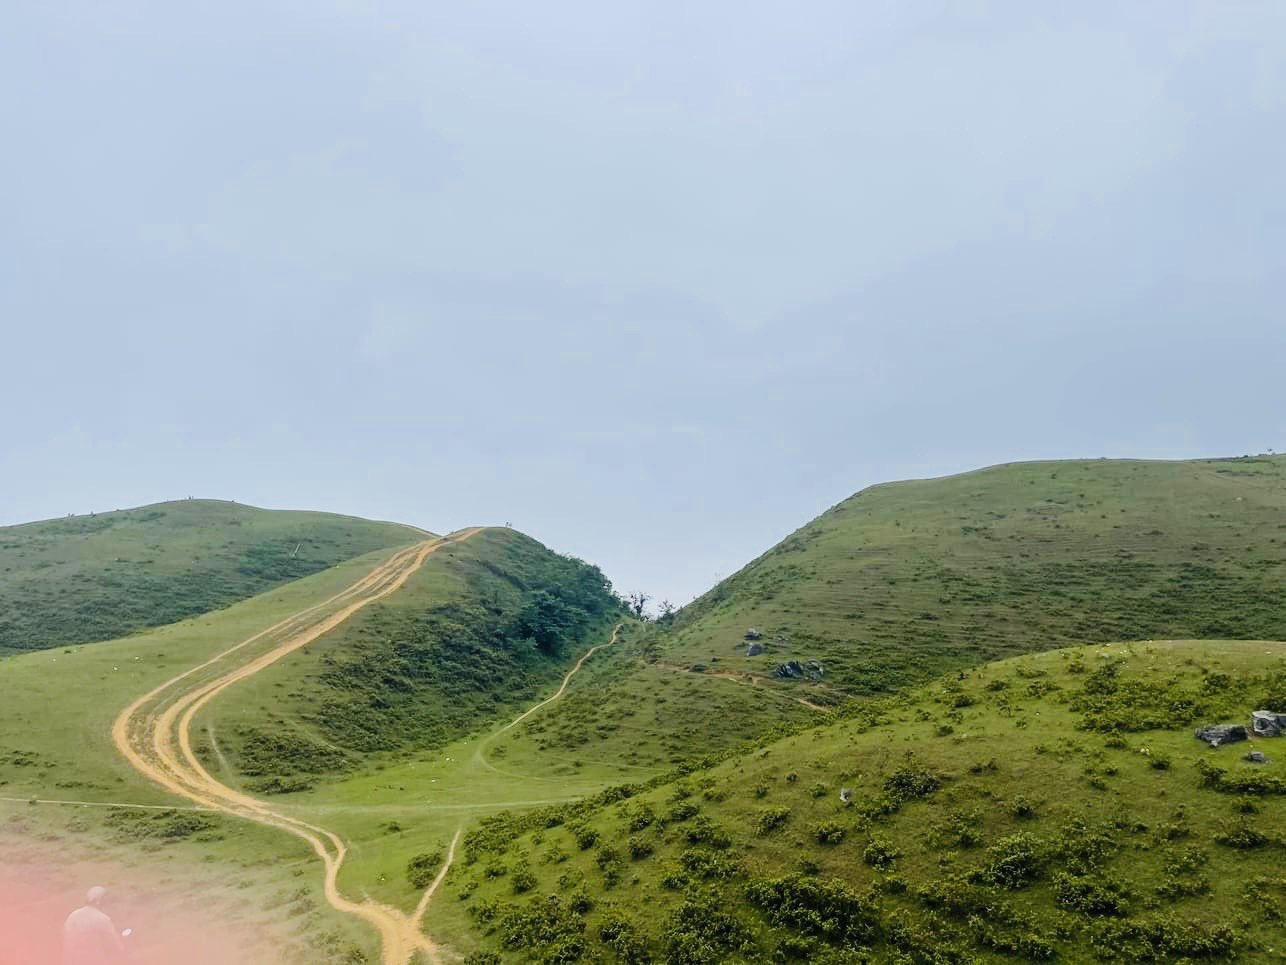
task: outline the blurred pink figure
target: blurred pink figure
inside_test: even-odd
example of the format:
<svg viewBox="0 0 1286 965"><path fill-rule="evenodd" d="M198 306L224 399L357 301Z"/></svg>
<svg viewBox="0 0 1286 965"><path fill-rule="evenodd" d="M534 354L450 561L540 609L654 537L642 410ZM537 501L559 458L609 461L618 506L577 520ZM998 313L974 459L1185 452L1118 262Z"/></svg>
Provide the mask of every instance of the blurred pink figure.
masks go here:
<svg viewBox="0 0 1286 965"><path fill-rule="evenodd" d="M126 960L125 945L112 920L100 907L107 894L106 889L96 886L89 889L85 905L72 912L67 918L63 927L63 965L118 965Z"/></svg>

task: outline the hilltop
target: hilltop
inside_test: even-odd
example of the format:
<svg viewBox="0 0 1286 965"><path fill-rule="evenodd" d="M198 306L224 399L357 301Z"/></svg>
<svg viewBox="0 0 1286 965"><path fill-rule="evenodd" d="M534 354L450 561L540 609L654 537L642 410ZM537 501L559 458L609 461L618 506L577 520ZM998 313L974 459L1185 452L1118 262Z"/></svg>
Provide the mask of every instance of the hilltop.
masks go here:
<svg viewBox="0 0 1286 965"><path fill-rule="evenodd" d="M670 658L717 661L725 668L755 672L787 659L819 660L827 681L855 694L881 693L958 668L1035 650L1092 642L1155 638L1286 639L1286 611L1279 605L1286 587L1286 457L1265 457L1186 461L1086 460L1009 464L944 478L883 484L861 491L822 514L683 610L659 648ZM744 658L743 633L751 626L764 631L765 654L758 659Z"/></svg>
<svg viewBox="0 0 1286 965"><path fill-rule="evenodd" d="M584 802L486 820L466 837L463 862L448 880L448 895L469 910L475 961L588 961L707 963L723 961L918 962L1243 959L1278 961L1286 940L1279 904L1286 895L1286 738L1212 748L1192 736L1195 724L1245 719L1261 704L1286 708L1286 644L1219 642L1159 642L1061 650L1000 661L889 697L855 705L843 719L655 785L624 787ZM1269 763L1247 763L1247 747L1267 753Z"/></svg>
<svg viewBox="0 0 1286 965"><path fill-rule="evenodd" d="M652 631L630 654L615 654L615 670L592 695L564 704L542 724L545 733L516 736L515 740L601 754L605 747L641 763L678 763L721 751L784 722L838 708L848 700L891 693L944 673L1007 657L1082 643L1140 639L1284 639L1286 631L1286 456L1182 461L1086 460L1009 464L944 478L882 484L857 493L810 522ZM777 667L797 660L805 677L782 680ZM711 712L714 700L736 703L738 714ZM750 628L761 633L758 655L748 656Z"/></svg>
<svg viewBox="0 0 1286 965"><path fill-rule="evenodd" d="M398 592L366 608L308 648L264 670L219 701L198 722L206 761L234 782L248 778L254 791L299 790L318 777L366 767L387 756L433 750L532 701L561 675L570 659L589 643L604 640L622 613L609 581L597 567L560 555L515 530L486 529L429 557Z"/></svg>
<svg viewBox="0 0 1286 965"><path fill-rule="evenodd" d="M411 527L327 513L265 510L225 501L191 499L111 512L68 517L0 528L0 654L112 639L214 610L375 550L414 542L425 534Z"/></svg>

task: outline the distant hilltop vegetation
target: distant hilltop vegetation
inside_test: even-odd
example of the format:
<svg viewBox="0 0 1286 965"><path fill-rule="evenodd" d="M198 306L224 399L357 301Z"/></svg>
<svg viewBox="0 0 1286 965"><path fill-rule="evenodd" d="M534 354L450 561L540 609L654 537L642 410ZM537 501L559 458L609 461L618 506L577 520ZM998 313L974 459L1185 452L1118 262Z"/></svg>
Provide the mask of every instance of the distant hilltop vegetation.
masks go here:
<svg viewBox="0 0 1286 965"><path fill-rule="evenodd" d="M111 639L217 609L363 554L424 538L422 533L410 527L325 513L265 510L224 501L194 499L161 503L129 510L76 516L0 528L0 654Z"/></svg>

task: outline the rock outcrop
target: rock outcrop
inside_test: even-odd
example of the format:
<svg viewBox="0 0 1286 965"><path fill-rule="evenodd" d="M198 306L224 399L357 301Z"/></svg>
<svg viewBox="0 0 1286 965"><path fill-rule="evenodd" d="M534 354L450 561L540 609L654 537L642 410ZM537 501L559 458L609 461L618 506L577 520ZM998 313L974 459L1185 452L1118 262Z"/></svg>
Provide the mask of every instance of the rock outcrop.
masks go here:
<svg viewBox="0 0 1286 965"><path fill-rule="evenodd" d="M1257 736L1268 737L1276 737L1286 733L1286 713L1281 713L1265 710L1257 710L1252 713L1252 728Z"/></svg>
<svg viewBox="0 0 1286 965"><path fill-rule="evenodd" d="M774 671L775 676L782 679L796 679L819 680L824 676L824 669L821 663L813 660L805 661L792 660L778 665Z"/></svg>
<svg viewBox="0 0 1286 965"><path fill-rule="evenodd" d="M1195 736L1213 747L1218 747L1224 744L1247 740L1248 736L1247 728L1243 725L1237 724L1211 724L1196 729Z"/></svg>

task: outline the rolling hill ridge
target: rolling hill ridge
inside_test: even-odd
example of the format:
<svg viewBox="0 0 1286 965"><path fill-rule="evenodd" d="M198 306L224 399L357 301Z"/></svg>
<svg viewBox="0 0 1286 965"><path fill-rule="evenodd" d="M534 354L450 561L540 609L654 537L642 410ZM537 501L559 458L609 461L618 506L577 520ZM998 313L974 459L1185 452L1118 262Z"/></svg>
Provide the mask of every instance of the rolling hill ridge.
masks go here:
<svg viewBox="0 0 1286 965"><path fill-rule="evenodd" d="M6 656L0 788L11 832L119 853L141 844L152 862L206 862L221 889L250 896L249 918L276 936L281 962L670 962L691 965L729 961L907 962L1275 960L1281 947L1286 787L1275 742L1209 749L1192 730L1286 702L1286 563L1286 458L1176 462L1092 460L1004 465L951 477L874 486L836 505L681 611L658 622L629 621L603 572L507 528L469 528L439 539L407 527L315 514L274 514L226 504L161 504L110 521L52 521L9 543L8 599L49 603L22 609L26 641L57 638L80 620L140 620L165 593L193 611L173 623L173 605L118 639ZM93 607L69 608L80 587ZM63 822L61 807L94 809Z"/></svg>
<svg viewBox="0 0 1286 965"><path fill-rule="evenodd" d="M415 542L425 534L411 527L325 513L266 510L218 500L188 499L105 513L76 516L0 528L0 654L111 639L216 609L372 551Z"/></svg>
<svg viewBox="0 0 1286 965"><path fill-rule="evenodd" d="M794 724L855 699L891 693L948 672L1007 657L1088 642L1139 639L1286 639L1286 457L1264 456L1187 461L1081 460L1004 465L944 478L884 484L857 493L811 522L611 658L615 666L592 695L568 701L540 725L544 732L515 735L514 740L572 751L610 750L640 764L674 764L721 752L785 722ZM777 668L790 661L820 664L821 672L783 679ZM746 635L752 627L762 635L752 657Z"/></svg>

